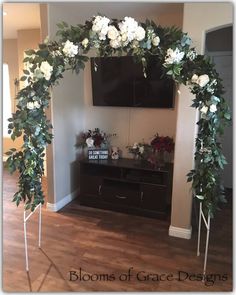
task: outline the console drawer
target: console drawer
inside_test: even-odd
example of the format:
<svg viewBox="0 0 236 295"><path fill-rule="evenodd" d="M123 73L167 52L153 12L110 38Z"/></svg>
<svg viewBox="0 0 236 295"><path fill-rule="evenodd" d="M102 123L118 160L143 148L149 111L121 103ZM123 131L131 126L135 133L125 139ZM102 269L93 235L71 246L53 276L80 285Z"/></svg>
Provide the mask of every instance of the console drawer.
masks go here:
<svg viewBox="0 0 236 295"><path fill-rule="evenodd" d="M105 180L103 184L101 189L101 193L102 199L106 202L113 203L111 204L123 205L127 206L138 207L140 206L141 198L140 192L138 184L130 183L124 183L117 181L107 181Z"/></svg>

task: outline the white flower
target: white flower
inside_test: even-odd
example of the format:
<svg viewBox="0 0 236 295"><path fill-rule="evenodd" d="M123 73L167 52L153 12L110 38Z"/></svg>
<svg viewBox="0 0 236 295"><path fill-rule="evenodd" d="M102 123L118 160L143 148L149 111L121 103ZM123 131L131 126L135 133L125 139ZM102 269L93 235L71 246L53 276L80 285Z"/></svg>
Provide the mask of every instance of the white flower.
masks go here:
<svg viewBox="0 0 236 295"><path fill-rule="evenodd" d="M46 36L46 37L43 42L45 44L47 44L49 41L49 36Z"/></svg>
<svg viewBox="0 0 236 295"><path fill-rule="evenodd" d="M89 148L95 147L94 146L94 139L93 141L92 137L90 137L86 139L86 143Z"/></svg>
<svg viewBox="0 0 236 295"><path fill-rule="evenodd" d="M138 22L133 19L134 18L129 17L125 17L123 21L118 24L121 34L121 35L126 34L127 36L127 41L130 42L136 38L136 31L138 28Z"/></svg>
<svg viewBox="0 0 236 295"><path fill-rule="evenodd" d="M117 38L119 35L119 33L115 26L110 26L108 27L108 31L107 35L109 39L113 40L117 39Z"/></svg>
<svg viewBox="0 0 236 295"><path fill-rule="evenodd" d="M81 43L84 48L86 48L87 47L89 42L88 38L84 38L82 42Z"/></svg>
<svg viewBox="0 0 236 295"><path fill-rule="evenodd" d="M139 146L139 153L142 154L144 153L144 146Z"/></svg>
<svg viewBox="0 0 236 295"><path fill-rule="evenodd" d="M152 42L153 46L158 46L160 42L160 38L157 36L156 36L152 38Z"/></svg>
<svg viewBox="0 0 236 295"><path fill-rule="evenodd" d="M38 101L33 101L35 102L28 102L27 104L27 108L30 110L32 110L36 108L40 108L40 103L39 105Z"/></svg>
<svg viewBox="0 0 236 295"><path fill-rule="evenodd" d="M138 148L138 143L136 141L133 146L133 150L134 149Z"/></svg>
<svg viewBox="0 0 236 295"><path fill-rule="evenodd" d="M122 42L125 42L127 39L127 34L125 33L124 32L121 36Z"/></svg>
<svg viewBox="0 0 236 295"><path fill-rule="evenodd" d="M215 104L211 104L213 105L210 105L210 112L215 113L217 110L217 108Z"/></svg>
<svg viewBox="0 0 236 295"><path fill-rule="evenodd" d="M197 83L198 81L198 77L199 79L198 75L194 74L191 79L192 84L193 83Z"/></svg>
<svg viewBox="0 0 236 295"><path fill-rule="evenodd" d="M191 61L193 61L197 56L197 52L194 50L190 50L186 55L187 58Z"/></svg>
<svg viewBox="0 0 236 295"><path fill-rule="evenodd" d="M121 45L121 38L119 35L118 38L114 40L110 40L110 45L112 48L116 48L115 49L120 47Z"/></svg>
<svg viewBox="0 0 236 295"><path fill-rule="evenodd" d="M46 80L50 80L53 69L53 68L47 61L43 61L41 64L40 69L41 72L43 73Z"/></svg>
<svg viewBox="0 0 236 295"><path fill-rule="evenodd" d="M62 56L62 54L60 50L56 50L51 53L53 57L60 56Z"/></svg>
<svg viewBox="0 0 236 295"><path fill-rule="evenodd" d="M199 76L197 83L200 87L204 87L209 81L210 80L208 75L206 74Z"/></svg>
<svg viewBox="0 0 236 295"><path fill-rule="evenodd" d="M64 45L63 52L67 57L74 57L78 52L78 45L74 45L73 42L72 42L68 40L67 40Z"/></svg>
<svg viewBox="0 0 236 295"><path fill-rule="evenodd" d="M138 26L135 32L135 36L136 40L141 41L145 38L145 34L146 34L145 30L140 26Z"/></svg>
<svg viewBox="0 0 236 295"><path fill-rule="evenodd" d="M96 16L93 22L92 30L97 33L98 33L99 37L100 40L104 40L106 39L106 35L108 31L108 25L110 21L111 20L106 17L104 16L105 17L100 16Z"/></svg>
<svg viewBox="0 0 236 295"><path fill-rule="evenodd" d="M175 64L173 63L178 64L183 58L185 53L184 52L180 52L178 48L177 48L174 50L170 48L167 51L167 53L165 59L165 63L168 64Z"/></svg>
<svg viewBox="0 0 236 295"><path fill-rule="evenodd" d="M208 111L208 107L207 106L203 106L200 110L201 113L206 114Z"/></svg>
<svg viewBox="0 0 236 295"><path fill-rule="evenodd" d="M27 107L29 110L33 110L34 108L34 102L29 102L27 103Z"/></svg>
<svg viewBox="0 0 236 295"><path fill-rule="evenodd" d="M34 108L40 108L40 103L39 105L38 101L34 101L33 105L34 103Z"/></svg>

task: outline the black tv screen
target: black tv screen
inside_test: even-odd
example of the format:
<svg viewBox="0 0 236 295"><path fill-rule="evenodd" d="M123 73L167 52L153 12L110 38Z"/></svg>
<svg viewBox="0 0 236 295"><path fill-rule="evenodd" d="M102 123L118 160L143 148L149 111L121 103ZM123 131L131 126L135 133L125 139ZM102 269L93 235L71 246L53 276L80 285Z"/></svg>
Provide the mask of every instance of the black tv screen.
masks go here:
<svg viewBox="0 0 236 295"><path fill-rule="evenodd" d="M91 58L92 90L94 106L108 106L154 108L174 108L175 84L171 79L165 78L161 78L162 72L162 67L157 57L152 57L148 62L147 71L147 78L144 77L142 64L135 62L132 56L125 56L121 57L101 57Z"/></svg>

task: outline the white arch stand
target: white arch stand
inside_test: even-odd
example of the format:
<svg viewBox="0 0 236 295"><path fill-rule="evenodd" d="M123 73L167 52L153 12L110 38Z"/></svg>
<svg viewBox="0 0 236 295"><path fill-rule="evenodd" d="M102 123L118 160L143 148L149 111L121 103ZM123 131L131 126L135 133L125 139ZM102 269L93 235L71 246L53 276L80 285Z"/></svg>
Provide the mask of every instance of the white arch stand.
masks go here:
<svg viewBox="0 0 236 295"><path fill-rule="evenodd" d="M39 207L39 220L38 237L38 246L40 249L41 245L41 233L42 215L42 205L40 202L40 204L36 206L35 210L26 216L26 212L24 209L24 237L25 251L26 269L27 273L29 270L28 252L27 234L27 222L31 216L32 216Z"/></svg>
<svg viewBox="0 0 236 295"><path fill-rule="evenodd" d="M204 222L207 230L206 239L205 252L204 259L203 276L203 281L205 281L206 270L207 262L208 252L209 242L210 224L210 216L209 212L208 215L207 220L202 210L202 202L200 202L199 215L199 219L198 236L197 252L197 256L200 256L200 249L201 231L201 224L202 218Z"/></svg>

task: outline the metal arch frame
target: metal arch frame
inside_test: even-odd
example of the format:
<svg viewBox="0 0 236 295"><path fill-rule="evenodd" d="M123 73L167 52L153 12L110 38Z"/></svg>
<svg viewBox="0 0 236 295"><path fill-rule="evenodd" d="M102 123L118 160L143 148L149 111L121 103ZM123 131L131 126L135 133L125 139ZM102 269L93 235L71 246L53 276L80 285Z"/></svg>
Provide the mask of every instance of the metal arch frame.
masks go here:
<svg viewBox="0 0 236 295"><path fill-rule="evenodd" d="M207 262L208 254L209 243L210 225L210 215L208 211L208 215L207 220L202 210L202 202L200 202L199 215L199 219L198 236L197 252L197 256L200 256L200 249L201 231L201 220L203 219L205 226L207 230L206 239L205 251L204 258L203 276L203 281L205 281L206 271Z"/></svg>
<svg viewBox="0 0 236 295"><path fill-rule="evenodd" d="M39 207L39 219L38 240L38 247L41 248L41 237L42 219L42 205L41 203L36 206L35 210L26 216L26 212L24 209L24 238L25 252L26 270L28 273L29 269L28 252L27 234L27 222L31 216L35 213L35 212Z"/></svg>

